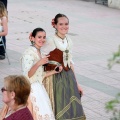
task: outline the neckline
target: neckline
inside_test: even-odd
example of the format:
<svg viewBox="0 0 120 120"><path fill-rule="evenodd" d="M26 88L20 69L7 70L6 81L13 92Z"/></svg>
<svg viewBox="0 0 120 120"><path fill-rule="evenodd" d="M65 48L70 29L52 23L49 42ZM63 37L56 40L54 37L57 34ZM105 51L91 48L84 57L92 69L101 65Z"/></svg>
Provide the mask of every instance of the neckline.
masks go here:
<svg viewBox="0 0 120 120"><path fill-rule="evenodd" d="M33 45L32 46L34 49L35 51L35 48L39 58L41 59L42 58L41 51L41 50L37 48Z"/></svg>
<svg viewBox="0 0 120 120"><path fill-rule="evenodd" d="M60 39L61 39L63 44L65 43L66 35L64 38L60 37L57 33L56 36L56 37Z"/></svg>
<svg viewBox="0 0 120 120"><path fill-rule="evenodd" d="M60 40L61 39L57 37L55 33L53 40L55 47L56 48L64 52L65 50L69 50L69 43L67 37L66 35L66 40L65 38L64 43Z"/></svg>
<svg viewBox="0 0 120 120"><path fill-rule="evenodd" d="M26 105L22 106L15 110L11 110L7 113L9 114L6 114L5 118L6 118L15 113L18 112L18 111L26 108Z"/></svg>
<svg viewBox="0 0 120 120"><path fill-rule="evenodd" d="M32 46L38 50L39 51L41 50L39 49L33 45Z"/></svg>
<svg viewBox="0 0 120 120"><path fill-rule="evenodd" d="M26 108L26 105L24 105L19 107L14 111L16 112L22 109Z"/></svg>
<svg viewBox="0 0 120 120"><path fill-rule="evenodd" d="M63 40L67 37L65 36L64 38L60 37L56 32L56 36L61 39Z"/></svg>

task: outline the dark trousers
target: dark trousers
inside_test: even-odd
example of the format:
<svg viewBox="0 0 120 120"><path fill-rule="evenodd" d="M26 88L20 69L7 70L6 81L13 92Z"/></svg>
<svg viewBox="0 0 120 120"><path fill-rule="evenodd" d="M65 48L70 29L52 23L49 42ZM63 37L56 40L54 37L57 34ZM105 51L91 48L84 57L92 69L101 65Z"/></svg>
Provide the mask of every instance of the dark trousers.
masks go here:
<svg viewBox="0 0 120 120"><path fill-rule="evenodd" d="M5 51L3 46L0 46L0 55L6 56L5 55ZM2 38L5 45L6 48L6 39L4 35ZM2 43L1 41L0 44Z"/></svg>

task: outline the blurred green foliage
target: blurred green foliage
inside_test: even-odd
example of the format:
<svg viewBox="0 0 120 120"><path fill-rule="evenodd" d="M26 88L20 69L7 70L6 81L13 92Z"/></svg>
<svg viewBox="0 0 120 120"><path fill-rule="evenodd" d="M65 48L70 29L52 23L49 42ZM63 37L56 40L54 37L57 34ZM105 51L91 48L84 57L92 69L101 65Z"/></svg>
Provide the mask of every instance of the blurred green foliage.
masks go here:
<svg viewBox="0 0 120 120"><path fill-rule="evenodd" d="M120 120L120 93L118 93L115 98L115 99L112 100L106 103L106 108L107 112L111 112L112 114L111 118L109 119L112 120ZM120 64L120 44L118 50L118 51L114 53L113 54L112 58L108 60L108 66L110 70L112 68L114 64Z"/></svg>
<svg viewBox="0 0 120 120"><path fill-rule="evenodd" d="M111 112L112 114L111 119L109 120L120 120L120 93L118 94L117 94L116 98L106 103L106 106L107 112Z"/></svg>
<svg viewBox="0 0 120 120"><path fill-rule="evenodd" d="M117 52L113 53L113 57L112 58L108 60L108 66L110 70L112 68L114 64L120 64L120 44Z"/></svg>

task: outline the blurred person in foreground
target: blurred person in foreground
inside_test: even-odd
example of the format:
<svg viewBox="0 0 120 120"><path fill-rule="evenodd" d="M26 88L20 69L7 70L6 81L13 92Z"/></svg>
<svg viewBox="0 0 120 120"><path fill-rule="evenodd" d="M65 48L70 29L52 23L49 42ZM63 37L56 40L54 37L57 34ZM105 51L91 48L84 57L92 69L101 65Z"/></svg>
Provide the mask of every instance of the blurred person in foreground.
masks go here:
<svg viewBox="0 0 120 120"><path fill-rule="evenodd" d="M10 75L4 78L4 87L1 88L2 96L3 97L2 100L9 108L7 113L3 119L3 117L1 113L0 115L0 120L33 120L32 116L28 108L26 107L29 94L31 89L29 81L22 75ZM2 114L2 111L1 112Z"/></svg>

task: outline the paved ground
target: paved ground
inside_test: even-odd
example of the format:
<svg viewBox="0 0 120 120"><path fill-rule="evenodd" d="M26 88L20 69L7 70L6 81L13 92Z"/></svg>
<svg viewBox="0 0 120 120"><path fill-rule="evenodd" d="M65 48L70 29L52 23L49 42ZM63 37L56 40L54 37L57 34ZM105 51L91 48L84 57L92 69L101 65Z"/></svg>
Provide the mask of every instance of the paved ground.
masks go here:
<svg viewBox="0 0 120 120"><path fill-rule="evenodd" d="M106 113L105 107L105 103L110 100L114 98L116 94L120 91L120 65L113 66L112 70L108 70L107 65L107 61L111 56L113 52L117 50L117 48L120 43L120 10L109 8L106 6L100 4L96 4L93 2L88 2L76 0L53 0L55 1L49 0L50 1L42 0L25 0L24 2L20 2L24 0L10 0L8 4L9 22L9 33L7 37L7 49L10 59L11 65L8 64L7 59L3 61L0 61L0 87L4 86L3 85L3 79L6 75L13 74L21 74L20 57L23 52L30 44L28 37L30 32L37 27L41 27L45 29L48 36L54 33L54 30L51 25L51 19L58 13L63 13L67 15L70 20L70 29L69 34L73 40L74 44L73 52L75 65L75 70L77 78L83 88L84 92L84 96L82 98L82 102L86 116L87 116L87 120L109 120L111 114ZM2 105L2 97L0 92L0 108Z"/></svg>

